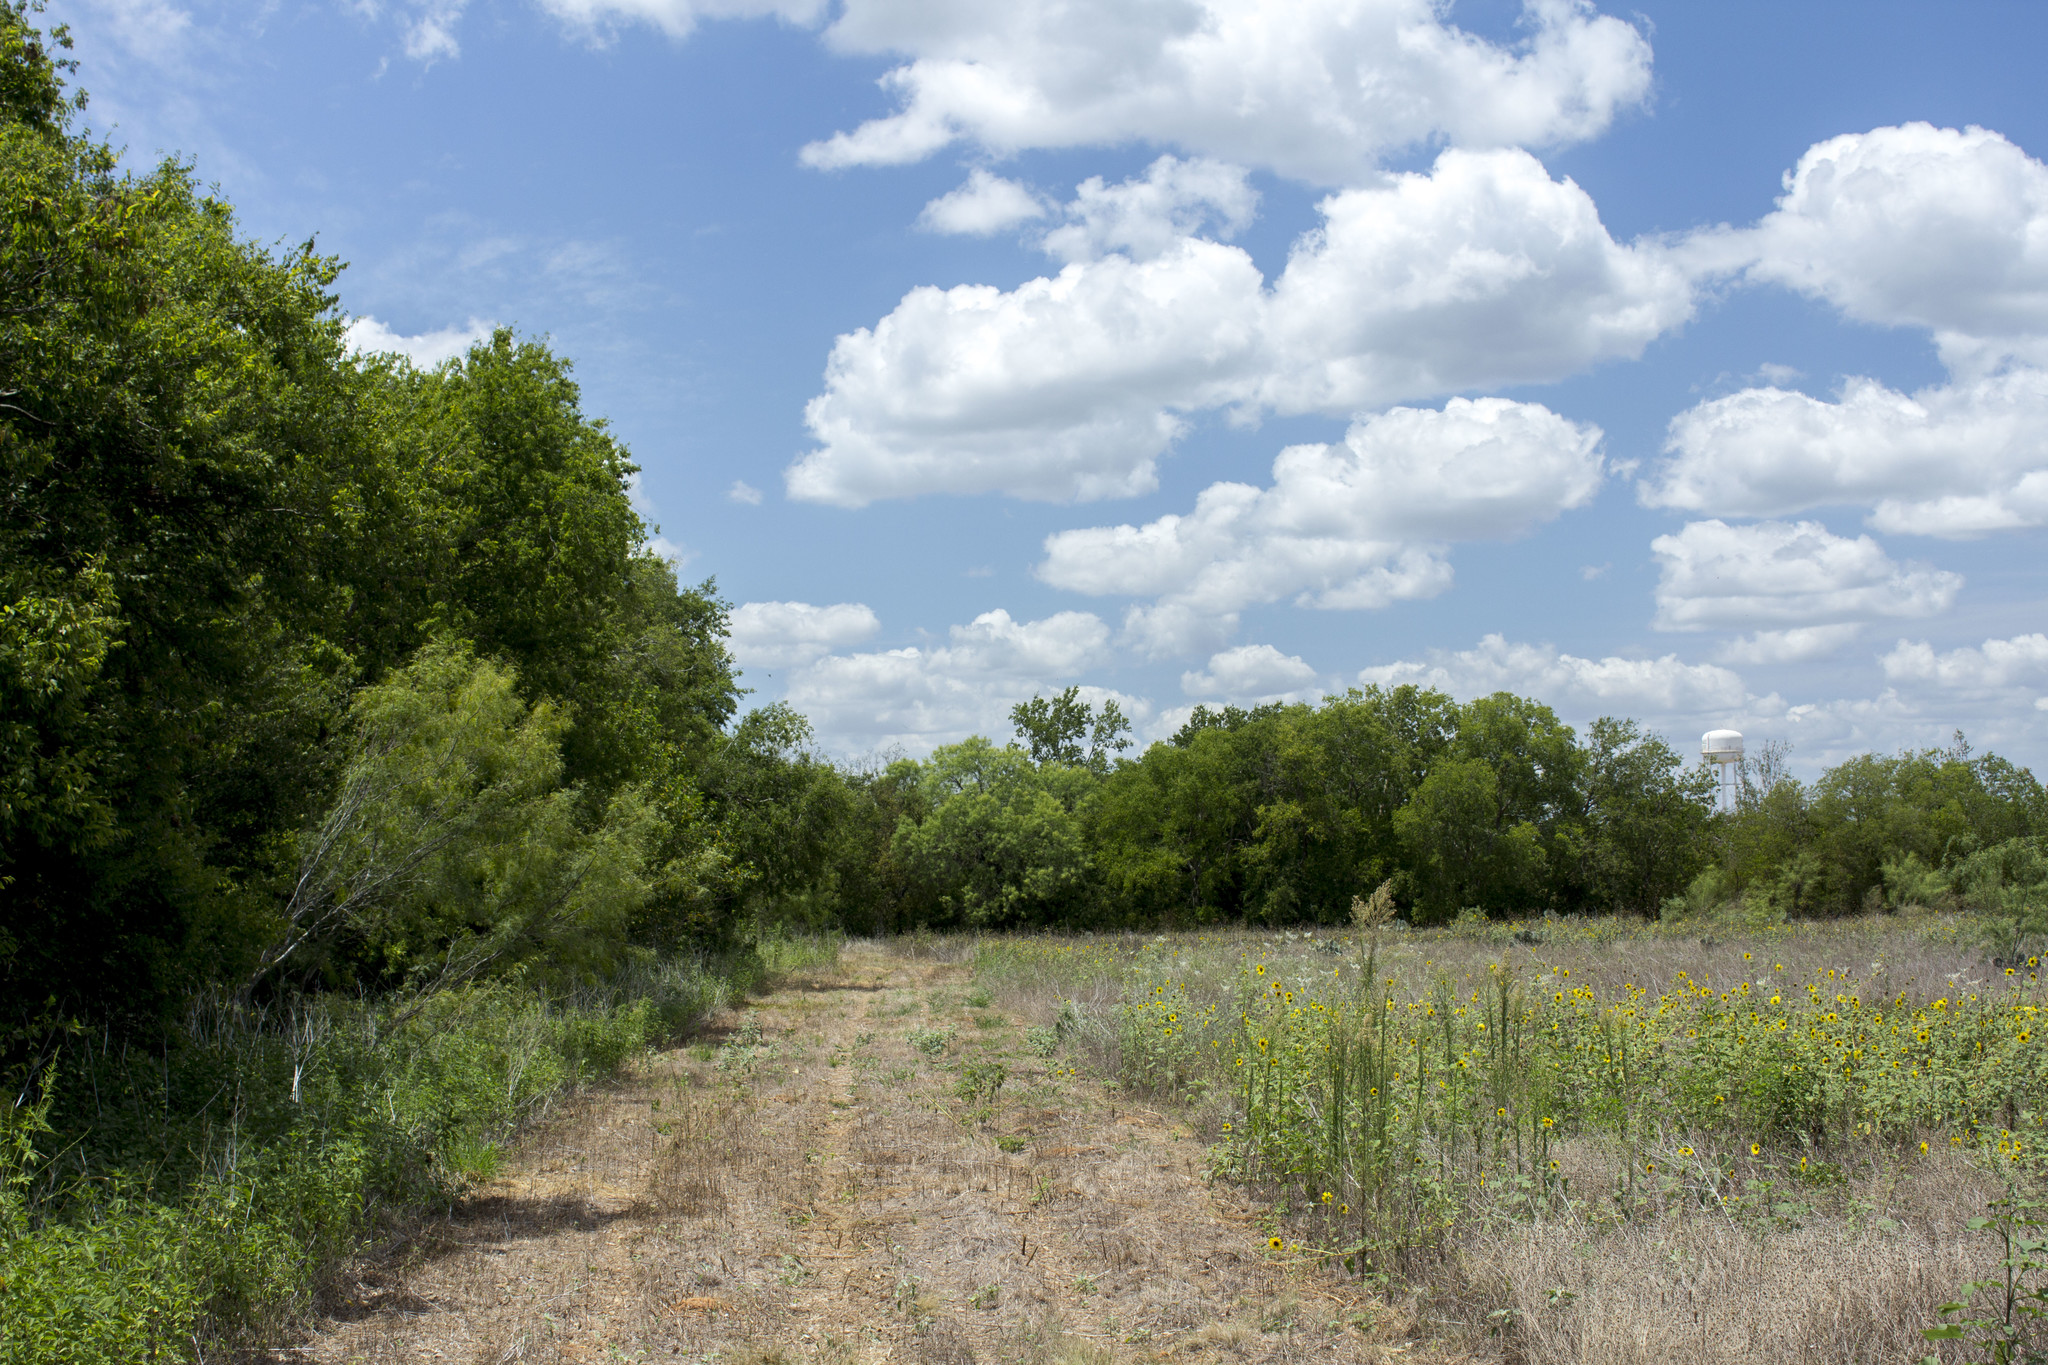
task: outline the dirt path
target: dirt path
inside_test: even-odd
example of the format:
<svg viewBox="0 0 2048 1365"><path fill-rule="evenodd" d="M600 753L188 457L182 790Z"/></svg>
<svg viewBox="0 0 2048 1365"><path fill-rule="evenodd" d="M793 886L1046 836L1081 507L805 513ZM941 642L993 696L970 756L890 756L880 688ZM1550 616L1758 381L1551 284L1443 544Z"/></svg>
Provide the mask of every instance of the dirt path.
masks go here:
<svg viewBox="0 0 2048 1365"><path fill-rule="evenodd" d="M1377 1361L1396 1357L1381 1308L1328 1275L1272 1260L1251 1209L1204 1177L1202 1147L1163 1116L1117 1100L1061 1053L1042 1057L1015 1021L976 1005L963 969L852 951L832 973L789 983L703 1043L653 1057L628 1084L590 1099L522 1146L509 1171L378 1265L365 1267L342 1309L289 1356L323 1362L720 1360L745 1365L1020 1362L1024 1365L1103 1365L1134 1360Z"/></svg>

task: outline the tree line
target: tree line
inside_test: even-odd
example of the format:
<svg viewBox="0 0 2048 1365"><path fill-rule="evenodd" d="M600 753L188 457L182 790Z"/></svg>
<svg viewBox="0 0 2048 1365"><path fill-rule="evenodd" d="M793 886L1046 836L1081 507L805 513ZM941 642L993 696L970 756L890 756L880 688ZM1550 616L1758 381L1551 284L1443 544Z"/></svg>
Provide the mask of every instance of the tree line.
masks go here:
<svg viewBox="0 0 2048 1365"><path fill-rule="evenodd" d="M1733 810L1716 811L1715 776L1630 719L1599 718L1580 735L1542 703L1503 692L1462 703L1439 691L1409 686L1355 689L1316 703L1197 709L1175 735L1127 758L1126 723L1111 703L1096 713L1072 690L1015 707L1009 744L979 737L866 771L813 767L812 828L828 845L810 886L783 900L780 913L869 933L917 928L1116 929L1347 922L1354 898L1384 885L1410 923L1570 912L1662 916L1727 911L1775 917L1825 916L1986 898L1989 886L2039 886L2039 843L2048 830L2048 795L2028 771L1967 747L1854 757L1805 784L1787 774L1783 747L1767 746L1744 766Z"/></svg>
<svg viewBox="0 0 2048 1365"><path fill-rule="evenodd" d="M582 402L568 360L505 328L438 368L348 351L334 287L343 265L311 242L269 246L240 237L232 208L178 161L135 173L80 126L66 61L17 0L0 0L0 478L0 998L17 1041L54 1016L150 1019L205 991L252 1002L305 990L421 991L510 971L592 980L648 955L713 952L763 928L1091 928L1340 921L1355 897L1385 883L1412 921L1576 910L1636 914L1735 901L1818 915L1956 894L1956 870L1999 848L1997 885L2025 883L2048 818L2040 783L2002 759L1953 750L1851 760L1808 785L1756 767L1738 813L1714 815L1708 776L1658 736L1613 717L1577 732L1539 702L1505 693L1464 702L1425 688L1365 688L1310 704L1198 708L1173 737L1134 752L1125 716L1068 691L1018 705L1009 742L976 737L915 760L842 765L819 753L804 718L779 705L743 711L716 583L682 584L630 504L631 456Z"/></svg>

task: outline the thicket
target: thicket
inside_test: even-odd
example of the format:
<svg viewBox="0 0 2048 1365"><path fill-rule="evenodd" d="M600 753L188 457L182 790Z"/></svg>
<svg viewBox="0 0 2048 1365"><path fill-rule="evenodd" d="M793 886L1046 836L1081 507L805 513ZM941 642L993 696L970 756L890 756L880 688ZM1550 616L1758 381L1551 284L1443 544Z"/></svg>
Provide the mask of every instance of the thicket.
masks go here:
<svg viewBox="0 0 2048 1365"><path fill-rule="evenodd" d="M787 947L753 933L756 906L807 875L779 820L801 722L776 712L732 724L740 697L714 583L680 585L630 504L628 454L584 411L566 361L505 329L437 370L346 351L332 287L341 267L312 244L270 248L238 237L233 211L176 161L136 174L80 126L63 31L38 32L32 7L0 0L0 1000L0 1361L176 1360L273 1325L316 1285L320 1269L391 1211L447 1196L489 1169L498 1143L569 1084L598 1075L755 981Z"/></svg>
<svg viewBox="0 0 2048 1365"><path fill-rule="evenodd" d="M1359 689L1314 703L1196 711L1179 733L1131 758L1119 755L1122 716L1093 711L1070 691L1015 708L1016 739L1004 747L979 737L870 772L815 768L814 832L827 846L813 891L784 910L861 933L932 929L1097 929L1348 922L1352 898L1383 884L1408 923L1557 914L1720 917L1757 923L1923 906L1969 906L1998 957L2011 957L2048 936L2048 794L2029 772L1956 739L1948 748L1853 758L1804 783L1788 775L1784 748L1767 746L1742 768L1733 810L1717 811L1713 776L1628 719L1599 718L1581 735L1542 704L1504 693L1463 703L1427 688Z"/></svg>

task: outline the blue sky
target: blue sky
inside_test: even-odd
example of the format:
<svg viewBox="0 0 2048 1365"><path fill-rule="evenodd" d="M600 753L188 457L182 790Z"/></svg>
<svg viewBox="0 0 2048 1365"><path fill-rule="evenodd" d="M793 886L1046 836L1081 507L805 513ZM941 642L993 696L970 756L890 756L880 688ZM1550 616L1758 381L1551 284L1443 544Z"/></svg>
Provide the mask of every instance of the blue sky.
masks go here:
<svg viewBox="0 0 2048 1365"><path fill-rule="evenodd" d="M1146 738L1170 732L1193 703L1308 697L1373 680L1539 694L1571 721L1631 714L1683 740L1721 724L1792 744L1799 767L1950 735L2048 768L2048 624L2042 609L2048 482L2048 110L2038 92L2048 8L2032 3L1722 5L1412 0L1104 0L1093 6L917 0L372 0L232 6L160 0L56 0L47 17L73 26L92 123L140 162L182 154L234 201L255 239L319 242L351 263L340 288L357 343L434 361L492 322L550 336L643 467L641 500L688 577L717 576L755 701L789 697L842 757L1002 732L1013 701L1070 683L1120 698Z"/></svg>

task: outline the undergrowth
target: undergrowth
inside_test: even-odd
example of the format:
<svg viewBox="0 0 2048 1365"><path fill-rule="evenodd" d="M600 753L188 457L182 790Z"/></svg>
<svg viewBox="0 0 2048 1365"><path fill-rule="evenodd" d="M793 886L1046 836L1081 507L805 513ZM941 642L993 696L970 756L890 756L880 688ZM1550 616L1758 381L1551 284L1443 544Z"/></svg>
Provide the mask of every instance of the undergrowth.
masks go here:
<svg viewBox="0 0 2048 1365"><path fill-rule="evenodd" d="M613 980L564 991L513 978L406 1001L311 997L259 1009L201 1000L149 1047L71 1030L48 1039L0 1112L0 1365L103 1365L184 1361L277 1334L312 1303L324 1275L385 1218L445 1202L495 1173L508 1141L569 1089L616 1072L633 1057L783 973L832 961L838 945L830 940L778 940L714 965L644 960Z"/></svg>

